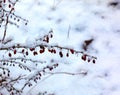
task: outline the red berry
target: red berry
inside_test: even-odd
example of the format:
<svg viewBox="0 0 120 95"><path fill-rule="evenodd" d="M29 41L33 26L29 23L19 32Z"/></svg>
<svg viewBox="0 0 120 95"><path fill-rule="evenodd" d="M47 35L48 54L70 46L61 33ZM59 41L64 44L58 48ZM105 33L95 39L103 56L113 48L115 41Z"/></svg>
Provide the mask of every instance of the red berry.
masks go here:
<svg viewBox="0 0 120 95"><path fill-rule="evenodd" d="M80 58L85 61L86 61L86 56L88 55L84 55Z"/></svg>
<svg viewBox="0 0 120 95"><path fill-rule="evenodd" d="M95 60L93 58L93 62L95 65Z"/></svg>
<svg viewBox="0 0 120 95"><path fill-rule="evenodd" d="M49 70L52 71L53 69L53 67L49 67Z"/></svg>
<svg viewBox="0 0 120 95"><path fill-rule="evenodd" d="M11 10L15 10L13 7Z"/></svg>
<svg viewBox="0 0 120 95"><path fill-rule="evenodd" d="M38 54L35 50L33 53L34 56Z"/></svg>
<svg viewBox="0 0 120 95"><path fill-rule="evenodd" d="M14 54L16 54L17 50L14 50Z"/></svg>
<svg viewBox="0 0 120 95"><path fill-rule="evenodd" d="M46 40L46 42L49 43L49 37L47 35Z"/></svg>
<svg viewBox="0 0 120 95"><path fill-rule="evenodd" d="M69 57L69 53L67 53L66 56Z"/></svg>
<svg viewBox="0 0 120 95"><path fill-rule="evenodd" d="M52 50L48 49L49 52L52 52L50 51Z"/></svg>
<svg viewBox="0 0 120 95"><path fill-rule="evenodd" d="M54 49L53 51L55 55L56 51L56 50Z"/></svg>
<svg viewBox="0 0 120 95"><path fill-rule="evenodd" d="M39 72L39 76L42 76L41 72L40 74Z"/></svg>
<svg viewBox="0 0 120 95"><path fill-rule="evenodd" d="M11 8L11 4L9 4L9 8Z"/></svg>
<svg viewBox="0 0 120 95"><path fill-rule="evenodd" d="M28 55L28 51L26 51L26 55Z"/></svg>
<svg viewBox="0 0 120 95"><path fill-rule="evenodd" d="M51 33L50 37L52 38L53 36Z"/></svg>
<svg viewBox="0 0 120 95"><path fill-rule="evenodd" d="M40 53L44 53L44 49L39 51Z"/></svg>
<svg viewBox="0 0 120 95"><path fill-rule="evenodd" d="M92 61L90 60L92 59L88 58L88 62Z"/></svg>
<svg viewBox="0 0 120 95"><path fill-rule="evenodd" d="M70 49L70 51L73 55L74 54L74 50L72 49Z"/></svg>
<svg viewBox="0 0 120 95"><path fill-rule="evenodd" d="M12 46L13 50L15 47L16 46Z"/></svg>
<svg viewBox="0 0 120 95"><path fill-rule="evenodd" d="M55 68L58 67L59 64L57 63L55 64L54 65Z"/></svg>
<svg viewBox="0 0 120 95"><path fill-rule="evenodd" d="M35 50L35 48L30 48L30 52L31 51Z"/></svg>
<svg viewBox="0 0 120 95"><path fill-rule="evenodd" d="M10 57L13 55L10 53L7 55Z"/></svg>
<svg viewBox="0 0 120 95"><path fill-rule="evenodd" d="M39 53L44 53L45 49L43 46L40 46L41 50L40 48Z"/></svg>
<svg viewBox="0 0 120 95"><path fill-rule="evenodd" d="M22 53L24 53L24 49L22 49Z"/></svg>
<svg viewBox="0 0 120 95"><path fill-rule="evenodd" d="M63 53L60 51L59 53L60 57L63 57Z"/></svg>

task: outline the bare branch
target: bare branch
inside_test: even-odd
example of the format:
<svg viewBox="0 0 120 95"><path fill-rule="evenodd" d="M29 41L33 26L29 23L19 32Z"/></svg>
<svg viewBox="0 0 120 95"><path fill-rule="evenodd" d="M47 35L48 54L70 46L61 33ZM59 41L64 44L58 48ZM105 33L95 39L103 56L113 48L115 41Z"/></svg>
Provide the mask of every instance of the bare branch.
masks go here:
<svg viewBox="0 0 120 95"><path fill-rule="evenodd" d="M56 75L60 74L71 75L73 76L76 75L87 75L87 71L85 72L76 73L64 72L46 72L46 73L51 75L55 75L58 74Z"/></svg>

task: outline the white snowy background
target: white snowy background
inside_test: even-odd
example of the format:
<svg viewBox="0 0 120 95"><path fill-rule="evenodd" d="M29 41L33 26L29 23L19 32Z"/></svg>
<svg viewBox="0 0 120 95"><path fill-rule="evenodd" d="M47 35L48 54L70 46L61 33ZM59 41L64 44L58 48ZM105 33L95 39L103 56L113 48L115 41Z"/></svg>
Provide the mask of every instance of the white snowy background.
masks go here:
<svg viewBox="0 0 120 95"><path fill-rule="evenodd" d="M87 53L93 56L96 56L97 58L96 64L88 63L83 61L75 56L68 58L61 58L58 56L53 56L56 60L60 60L61 64L56 71L65 72L77 73L83 70L89 71L86 76L78 75L73 76L64 74L56 74L50 77L43 81L39 81L35 86L29 89L25 89L24 95L38 95L38 93L46 91L49 93L53 93L56 95L120 95L120 5L114 6L110 6L109 3L116 0L20 0L17 4L15 8L15 13L20 16L30 21L26 27L23 22L20 24L20 28L16 28L13 24L11 27L8 27L7 37L13 37L15 42L24 43L29 45L35 38L48 33L52 28L54 37L50 42L52 44L56 44L67 47L70 47L83 52L82 44L83 45L85 40L94 39L87 51ZM46 54L47 58L51 58L51 54ZM68 62L65 65L64 62ZM69 37L67 36L69 32ZM116 1L120 2L119 0Z"/></svg>

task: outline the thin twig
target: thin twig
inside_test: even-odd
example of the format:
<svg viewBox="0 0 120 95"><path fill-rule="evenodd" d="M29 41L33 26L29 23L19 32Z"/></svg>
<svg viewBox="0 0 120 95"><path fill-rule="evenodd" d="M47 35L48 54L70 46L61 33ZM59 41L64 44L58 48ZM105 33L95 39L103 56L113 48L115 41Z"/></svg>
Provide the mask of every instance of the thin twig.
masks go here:
<svg viewBox="0 0 120 95"><path fill-rule="evenodd" d="M87 71L83 71L85 72L76 73L64 72L44 72L51 75L62 74L75 76L73 75L87 75Z"/></svg>
<svg viewBox="0 0 120 95"><path fill-rule="evenodd" d="M13 10L12 7L8 15L7 16L5 26L4 34L2 40L2 42L5 40L7 28L9 20L9 16L12 12Z"/></svg>
<svg viewBox="0 0 120 95"><path fill-rule="evenodd" d="M70 24L69 26L67 36L68 39L69 37L71 28Z"/></svg>
<svg viewBox="0 0 120 95"><path fill-rule="evenodd" d="M55 73L49 72L44 72L50 75L48 75L48 76L43 79L35 85L28 91L27 95L39 84L49 78L54 75L59 74L72 75L72 76L77 75L87 75L87 71L83 71L85 72L75 73L63 72L53 72Z"/></svg>

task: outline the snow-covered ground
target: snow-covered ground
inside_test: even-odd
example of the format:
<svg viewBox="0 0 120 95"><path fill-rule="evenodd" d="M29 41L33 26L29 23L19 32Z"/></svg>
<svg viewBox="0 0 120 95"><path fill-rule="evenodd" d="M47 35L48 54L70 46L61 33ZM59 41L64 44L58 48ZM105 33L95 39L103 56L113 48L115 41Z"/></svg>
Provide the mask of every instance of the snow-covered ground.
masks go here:
<svg viewBox="0 0 120 95"><path fill-rule="evenodd" d="M7 37L13 36L16 43L19 42L29 44L29 42L40 36L52 29L54 36L50 43L52 44L56 44L67 47L71 47L77 50L83 51L83 45L85 40L95 39L90 45L86 52L91 55L96 56L97 58L96 64L89 63L81 61L77 58L65 58L61 59L61 58L55 56L55 58L59 60L63 60L63 62L67 62L71 64L61 64L57 71L60 72L65 72L78 73L82 70L88 71L87 76L79 75L56 74L50 77L43 81L38 82L33 88L27 89L24 95L36 95L40 92L46 91L49 93L53 93L56 95L120 95L120 61L120 23L120 3L116 6L109 6L111 1L120 1L118 0L21 0L16 6L16 14L22 17L27 19L29 22L27 26L23 25L23 23L20 24L20 28L16 28L15 26L8 27Z"/></svg>

